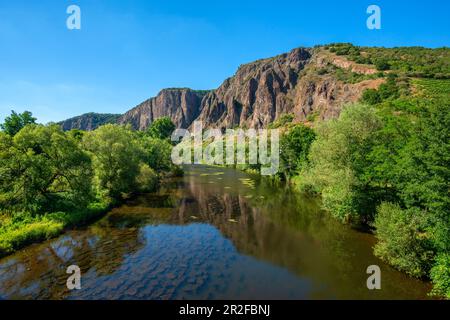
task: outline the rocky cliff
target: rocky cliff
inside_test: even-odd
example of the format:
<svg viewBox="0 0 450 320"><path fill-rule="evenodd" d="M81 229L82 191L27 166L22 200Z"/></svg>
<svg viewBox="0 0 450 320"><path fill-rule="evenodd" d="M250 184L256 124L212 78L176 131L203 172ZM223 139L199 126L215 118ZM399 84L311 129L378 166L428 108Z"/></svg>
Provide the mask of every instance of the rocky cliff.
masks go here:
<svg viewBox="0 0 450 320"><path fill-rule="evenodd" d="M106 114L92 113L88 113L80 116L74 117L66 120L59 123L63 129L66 131L74 129L84 130L89 131L94 130L98 127L105 124L110 123L116 123L120 116L121 115L115 114Z"/></svg>
<svg viewBox="0 0 450 320"><path fill-rule="evenodd" d="M123 124L130 123L135 129L142 130L146 129L155 119L166 116L171 118L172 120L178 128L187 128L199 115L202 99L205 94L205 91L196 91L186 88L179 89L175 88L173 89L164 89L155 97L149 99L127 112L118 119L118 123Z"/></svg>
<svg viewBox="0 0 450 320"><path fill-rule="evenodd" d="M264 128L284 114L293 114L296 121L306 121L310 115L324 119L338 116L343 106L347 103L358 101L364 89L377 87L384 81L380 79L369 79L354 83L349 83L337 77L337 70L342 70L348 74L374 75L375 68L356 66L350 62L344 64L345 58L333 55L320 48L311 49L299 48L273 58L261 60L240 67L235 76L225 81L218 89L207 94L202 102L199 119L203 121L205 125L226 128L237 126L252 128Z"/></svg>
<svg viewBox="0 0 450 320"><path fill-rule="evenodd" d="M297 48L288 53L242 65L232 77L225 80L219 88L209 91L195 91L187 88L162 90L158 95L145 101L118 118L116 123L125 124L130 123L135 129L144 130L157 118L168 115L179 128L189 128L194 120L202 120L206 127L230 128L238 126L249 128L264 128L285 114L293 114L295 121L307 121L313 118L327 119L338 116L343 106L348 103L357 101L365 89L378 87L384 80L376 75L377 71L371 66L358 64L336 55L322 47L316 48Z"/></svg>

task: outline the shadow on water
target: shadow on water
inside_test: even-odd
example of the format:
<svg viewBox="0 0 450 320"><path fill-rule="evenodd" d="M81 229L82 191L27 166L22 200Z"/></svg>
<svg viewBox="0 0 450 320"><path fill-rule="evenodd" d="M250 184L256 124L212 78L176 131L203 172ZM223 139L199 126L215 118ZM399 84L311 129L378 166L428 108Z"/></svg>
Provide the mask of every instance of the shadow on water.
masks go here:
<svg viewBox="0 0 450 320"><path fill-rule="evenodd" d="M353 230L332 219L319 209L318 200L305 198L285 187L275 187L265 179L229 169L198 166L189 168L184 177L167 181L158 193L142 195L113 210L101 220L84 230L71 231L59 238L26 249L0 261L0 295L7 298L38 299L283 299L427 299L429 284L408 277L384 264L372 254L373 236ZM73 263L82 269L82 289L77 291L66 290L66 268ZM379 265L382 271L382 289L371 291L366 288L367 267L374 264Z"/></svg>

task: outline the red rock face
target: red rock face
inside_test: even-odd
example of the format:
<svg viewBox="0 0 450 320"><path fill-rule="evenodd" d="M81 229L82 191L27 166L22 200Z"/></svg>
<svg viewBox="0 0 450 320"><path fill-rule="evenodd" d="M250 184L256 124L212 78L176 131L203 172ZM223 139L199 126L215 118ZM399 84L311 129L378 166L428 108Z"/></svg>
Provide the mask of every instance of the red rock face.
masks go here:
<svg viewBox="0 0 450 320"><path fill-rule="evenodd" d="M165 89L160 92L157 97L152 98L144 102L121 116L118 121L119 124L126 124L130 123L135 129L144 130L156 119L166 116L171 118L178 128L186 128L198 117L202 98L203 95L190 89Z"/></svg>
<svg viewBox="0 0 450 320"><path fill-rule="evenodd" d="M348 61L343 57L338 57L320 48L297 48L288 53L242 65L233 77L226 79L219 88L207 92L188 89L164 89L157 96L142 103L121 116L117 122L121 124L131 124L135 129L144 130L156 119L165 116L169 116L178 128L189 128L195 120L202 120L204 127L231 128L238 126L242 128L265 128L284 114L293 113L295 121L306 122L309 115L322 119L337 117L345 104L357 101L365 88L376 88L383 80L379 79L362 81L355 84L340 82L333 73L317 72L330 65L352 72L367 75L376 72L373 68L356 64Z"/></svg>
<svg viewBox="0 0 450 320"><path fill-rule="evenodd" d="M299 74L311 58L311 49L298 48L288 53L273 58L261 60L241 66L234 77L228 79L216 90L211 92L203 99L199 119L203 121L204 125L225 128L237 126L252 128L261 128L266 126L283 114L292 111L294 107L294 102L291 96L298 82Z"/></svg>

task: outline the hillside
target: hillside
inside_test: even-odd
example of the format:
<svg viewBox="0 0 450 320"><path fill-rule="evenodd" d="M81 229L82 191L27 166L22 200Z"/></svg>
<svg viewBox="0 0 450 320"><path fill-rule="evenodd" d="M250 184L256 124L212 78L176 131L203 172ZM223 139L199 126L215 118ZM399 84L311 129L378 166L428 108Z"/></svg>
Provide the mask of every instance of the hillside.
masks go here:
<svg viewBox="0 0 450 320"><path fill-rule="evenodd" d="M299 48L272 58L263 59L240 66L235 75L225 80L218 89L207 91L197 91L186 88L171 88L162 90L158 95L143 102L121 116L89 114L62 122L65 130L74 128L90 130L103 123L116 122L123 124L130 123L135 129L144 130L158 117L169 116L178 128L187 128L196 120L202 120L205 126L225 128L237 127L258 128L266 127L286 114L292 115L295 122L304 122L337 117L345 104L359 101L367 89L372 92L391 79L387 86L394 87L397 95L409 95L414 89L414 78L450 79L450 52L448 48L432 49L415 47L409 48L377 48L357 47L350 44L333 44L312 48Z"/></svg>
<svg viewBox="0 0 450 320"><path fill-rule="evenodd" d="M76 129L91 131L102 125L109 123L116 123L120 115L114 114L101 114L91 112L93 113L88 113L59 122L59 123L65 131Z"/></svg>

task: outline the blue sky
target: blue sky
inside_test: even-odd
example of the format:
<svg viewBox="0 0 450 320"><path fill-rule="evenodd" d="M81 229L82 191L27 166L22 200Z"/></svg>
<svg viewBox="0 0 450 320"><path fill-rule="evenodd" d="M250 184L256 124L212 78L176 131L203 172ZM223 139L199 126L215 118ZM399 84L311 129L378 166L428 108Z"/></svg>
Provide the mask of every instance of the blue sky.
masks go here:
<svg viewBox="0 0 450 320"><path fill-rule="evenodd" d="M209 89L218 87L226 77L232 76L240 64L286 52L295 47L338 42L351 42L358 45L381 46L416 46L438 47L450 45L450 29L448 21L450 1L444 0L413 1L409 0L290 1L238 0L217 1L91 0L13 0L0 0L0 121L13 109L17 111L29 110L42 122L57 121L87 112L122 113L166 87L190 87L196 89ZM382 30L368 30L366 26L366 8L373 3L381 7L382 13ZM66 26L66 8L74 3L81 8L82 30L68 30Z"/></svg>

